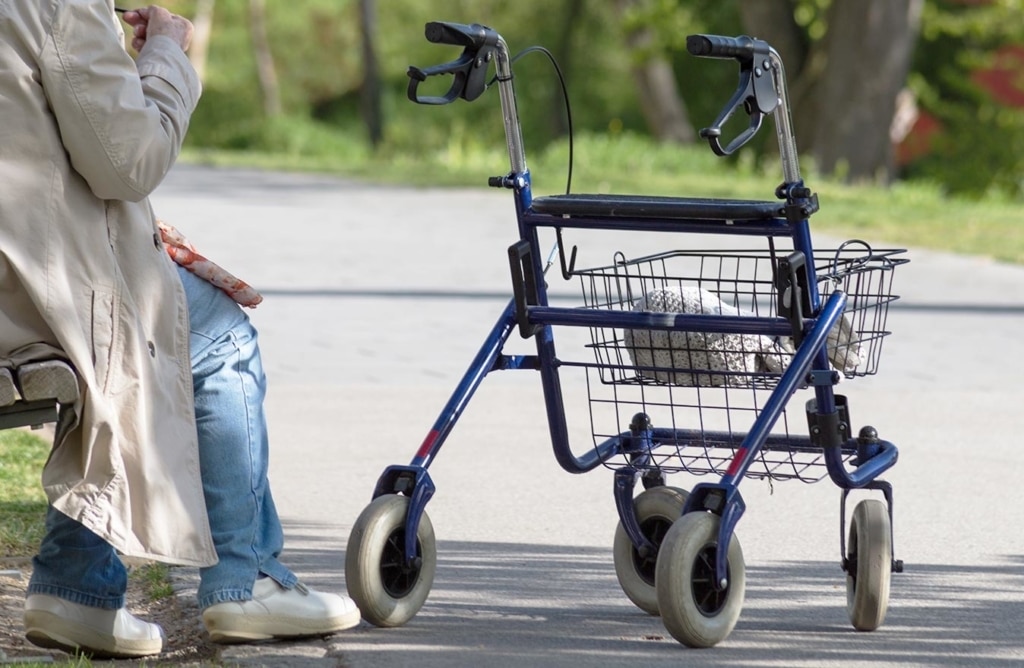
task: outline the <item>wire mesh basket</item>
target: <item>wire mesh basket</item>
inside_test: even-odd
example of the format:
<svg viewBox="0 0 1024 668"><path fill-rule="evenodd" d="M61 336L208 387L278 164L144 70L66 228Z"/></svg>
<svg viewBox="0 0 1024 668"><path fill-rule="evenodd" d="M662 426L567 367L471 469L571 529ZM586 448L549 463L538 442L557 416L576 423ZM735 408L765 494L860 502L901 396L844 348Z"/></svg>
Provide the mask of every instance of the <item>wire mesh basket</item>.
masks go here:
<svg viewBox="0 0 1024 668"><path fill-rule="evenodd" d="M592 309L776 318L779 312L775 277L780 257L773 248L759 251L674 251L628 260L619 254L612 265L574 272L581 278L584 306ZM795 350L791 337L670 330L623 330L601 327L591 328L591 346L604 383L654 383L681 386L739 386L772 387L786 367ZM906 262L902 250L873 250L859 242L849 242L838 249L823 251L814 258L814 274L822 301L838 289L848 296L843 317L828 337L827 349L832 366L848 378L875 374L879 364L889 305L898 298L891 290L894 268Z"/></svg>
<svg viewBox="0 0 1024 668"><path fill-rule="evenodd" d="M596 444L628 433L634 416L643 412L653 427L651 440L605 465L722 475L795 351L790 337L673 330L628 330L593 326L588 333L592 359L579 363L586 377L591 431ZM672 251L628 260L619 253L611 265L574 272L581 280L585 309L749 316L756 318L777 318L779 309L775 276L782 256L773 248L758 250ZM890 303L899 298L891 292L894 269L907 261L902 250L875 250L860 242L849 242L838 248L819 252L814 259L813 278L823 302L832 292L841 291L848 296L842 318L828 337L827 349L832 367L847 378L877 373ZM747 473L748 477L816 482L826 474L820 447L811 444L803 418L794 425L784 410Z"/></svg>

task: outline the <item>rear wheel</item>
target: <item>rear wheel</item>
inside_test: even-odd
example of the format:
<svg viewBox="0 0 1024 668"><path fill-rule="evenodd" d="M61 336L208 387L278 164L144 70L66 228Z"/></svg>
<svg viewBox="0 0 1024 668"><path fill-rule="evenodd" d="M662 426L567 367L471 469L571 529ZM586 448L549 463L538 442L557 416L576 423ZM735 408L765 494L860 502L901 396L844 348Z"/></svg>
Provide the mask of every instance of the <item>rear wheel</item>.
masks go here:
<svg viewBox="0 0 1024 668"><path fill-rule="evenodd" d="M346 554L346 580L349 593L359 608L364 619L372 624L382 627L401 626L418 613L429 593L436 569L436 544L432 525L425 511L421 516L416 537L415 560L407 565L405 557L405 530L409 497L393 494L377 497L361 513L350 534Z"/></svg>
<svg viewBox="0 0 1024 668"><path fill-rule="evenodd" d="M892 552L890 522L886 504L875 499L863 500L856 506L851 520L847 550L847 610L852 624L858 631L873 631L883 623L887 611L892 567Z"/></svg>
<svg viewBox="0 0 1024 668"><path fill-rule="evenodd" d="M652 615L659 615L659 611L655 586L655 571L658 552L665 536L675 521L680 517L688 495L684 490L666 486L657 486L643 492L634 499L634 508L642 533L656 548L652 554L642 556L633 544L621 522L617 525L613 546L613 554L616 573L620 585L627 596L637 607Z"/></svg>

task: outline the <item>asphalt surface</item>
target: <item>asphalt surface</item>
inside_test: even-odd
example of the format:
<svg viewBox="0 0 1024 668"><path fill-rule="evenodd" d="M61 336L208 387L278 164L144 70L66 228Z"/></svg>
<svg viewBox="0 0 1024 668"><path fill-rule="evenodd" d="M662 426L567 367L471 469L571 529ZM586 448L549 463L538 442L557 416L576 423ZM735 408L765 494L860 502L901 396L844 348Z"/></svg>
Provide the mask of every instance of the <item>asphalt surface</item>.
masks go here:
<svg viewBox="0 0 1024 668"><path fill-rule="evenodd" d="M574 475L562 471L552 455L539 377L535 371L501 371L487 376L430 470L438 491L427 507L438 540L437 577L423 610L402 628L381 629L366 624L321 643L233 648L224 660L271 665L418 666L736 666L1021 665L1024 661L1024 525L1020 489L1024 482L1022 333L1024 329L1024 268L911 248L911 262L896 273L894 291L903 298L891 309L880 373L843 383L855 424L870 423L900 448L900 461L886 477L895 487L895 556L905 562L905 572L893 575L888 617L875 633L857 633L847 619L845 577L839 566L839 492L832 483L745 481L740 489L748 507L736 530L748 566L746 599L737 627L713 650L688 650L626 598L616 580L611 549L616 520L609 469ZM380 187L326 177L184 166L177 166L153 199L158 215L179 228L204 253L261 290L266 301L250 314L259 328L270 387L267 405L273 446L271 480L288 539L284 560L315 588L345 591L344 559L348 535L386 465L408 463L510 296L506 249L517 237L512 197L504 191ZM680 241L634 234L624 239L597 232L572 236L583 256L610 262L614 252L650 252L678 246ZM589 426L583 419L569 424L574 447L586 448ZM566 404L586 409L583 389L567 387ZM513 335L506 352L531 353L533 344ZM556 278L551 293L560 299L572 292ZM687 488L698 481L680 475L670 482ZM583 344L569 335L559 349ZM838 241L818 236L818 248Z"/></svg>

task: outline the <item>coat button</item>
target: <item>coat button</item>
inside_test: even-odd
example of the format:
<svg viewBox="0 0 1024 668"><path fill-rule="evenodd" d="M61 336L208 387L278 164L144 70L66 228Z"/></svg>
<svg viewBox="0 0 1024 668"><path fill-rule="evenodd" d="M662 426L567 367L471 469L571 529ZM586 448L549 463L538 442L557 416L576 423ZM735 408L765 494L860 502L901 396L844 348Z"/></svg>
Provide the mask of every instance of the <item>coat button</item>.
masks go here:
<svg viewBox="0 0 1024 668"><path fill-rule="evenodd" d="M148 349L151 356L155 358L156 354L156 349L154 344L152 341L148 341L147 344Z"/></svg>
<svg viewBox="0 0 1024 668"><path fill-rule="evenodd" d="M162 242L158 233L153 233L153 239L155 247L159 250L161 250L163 246Z"/></svg>

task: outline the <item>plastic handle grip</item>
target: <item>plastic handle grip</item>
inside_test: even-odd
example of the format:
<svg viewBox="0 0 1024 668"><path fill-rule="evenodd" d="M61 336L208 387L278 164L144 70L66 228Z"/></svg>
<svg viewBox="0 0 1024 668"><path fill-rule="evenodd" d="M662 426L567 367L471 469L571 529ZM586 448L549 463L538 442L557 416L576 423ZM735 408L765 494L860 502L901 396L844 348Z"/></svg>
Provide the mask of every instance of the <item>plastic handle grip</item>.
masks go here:
<svg viewBox="0 0 1024 668"><path fill-rule="evenodd" d="M430 22L425 25L425 36L428 41L434 43L462 46L475 50L487 45L493 46L496 42L496 33L484 26L477 24L468 25L464 24L447 22Z"/></svg>
<svg viewBox="0 0 1024 668"><path fill-rule="evenodd" d="M733 58L743 61L752 60L755 54L755 40L747 36L732 37L713 35L698 34L688 36L686 43L687 49L690 54L696 56L715 58Z"/></svg>

